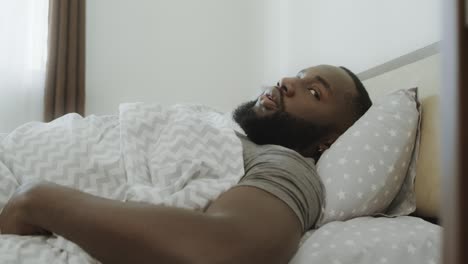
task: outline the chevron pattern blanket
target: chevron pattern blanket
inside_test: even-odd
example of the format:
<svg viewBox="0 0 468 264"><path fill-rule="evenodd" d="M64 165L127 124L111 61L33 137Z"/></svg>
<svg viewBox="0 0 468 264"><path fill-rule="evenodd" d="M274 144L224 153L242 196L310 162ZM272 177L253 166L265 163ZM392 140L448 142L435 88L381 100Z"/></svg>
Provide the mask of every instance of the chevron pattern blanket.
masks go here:
<svg viewBox="0 0 468 264"><path fill-rule="evenodd" d="M158 104L131 103L119 106L119 116L91 116L84 118L76 114L70 114L48 123L33 122L23 125L4 137L0 145L0 209L5 205L18 186L30 181L45 180L71 187L99 196L122 201L136 201L201 210L222 193L238 182L244 173L241 143L232 129L231 122L226 116L206 107L197 105L177 105L170 107L164 107ZM0 263L98 263L72 242L58 236L46 237L27 237L0 235Z"/></svg>

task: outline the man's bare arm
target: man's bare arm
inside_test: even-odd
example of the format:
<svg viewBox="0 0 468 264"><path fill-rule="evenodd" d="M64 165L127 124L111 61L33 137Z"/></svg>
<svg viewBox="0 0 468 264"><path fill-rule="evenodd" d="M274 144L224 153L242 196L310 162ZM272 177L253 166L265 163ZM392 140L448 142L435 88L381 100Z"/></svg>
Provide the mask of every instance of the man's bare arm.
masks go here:
<svg viewBox="0 0 468 264"><path fill-rule="evenodd" d="M39 184L19 197L17 202L20 213L11 213L20 223L59 234L76 243L93 256L104 263L201 263L286 263L295 251L300 237L300 227L291 210L278 199L258 189L247 187L237 187L225 193L221 198L214 202L206 213L196 212L184 209L164 207L138 203L125 203L102 198L53 184ZM3 233L17 233L7 214L15 208L6 208L0 218L0 227Z"/></svg>

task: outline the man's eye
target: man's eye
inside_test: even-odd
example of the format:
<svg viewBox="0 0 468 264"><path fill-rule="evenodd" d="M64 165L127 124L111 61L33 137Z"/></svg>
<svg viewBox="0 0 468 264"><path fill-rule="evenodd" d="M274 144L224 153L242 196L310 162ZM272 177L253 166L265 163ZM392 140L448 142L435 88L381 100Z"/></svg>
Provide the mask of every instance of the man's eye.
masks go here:
<svg viewBox="0 0 468 264"><path fill-rule="evenodd" d="M319 94L316 90L312 89L308 90L310 91L313 96L315 96L319 101L320 99L320 95Z"/></svg>

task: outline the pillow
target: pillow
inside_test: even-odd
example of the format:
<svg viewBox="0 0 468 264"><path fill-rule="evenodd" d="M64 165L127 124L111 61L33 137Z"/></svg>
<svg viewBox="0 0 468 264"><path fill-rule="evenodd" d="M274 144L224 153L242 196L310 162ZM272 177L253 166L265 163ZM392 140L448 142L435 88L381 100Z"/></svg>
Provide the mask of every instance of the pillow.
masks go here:
<svg viewBox="0 0 468 264"><path fill-rule="evenodd" d="M429 264L441 263L442 228L416 217L406 216L401 216L396 218L376 217L361 217L343 222L331 222L316 230L308 231L301 240L301 245L296 254L289 264L309 264L313 263L342 264L370 264L413 263Z"/></svg>
<svg viewBox="0 0 468 264"><path fill-rule="evenodd" d="M416 156L418 144L416 144L419 125L419 105L417 99L417 89L412 89L393 92L376 101L367 112L351 127L322 155L317 164L317 169L325 188L325 203L322 208L322 214L316 225L320 226L334 220L345 220L360 216L384 214L389 207L390 210L387 215L402 215L412 213L415 209L414 184Z"/></svg>

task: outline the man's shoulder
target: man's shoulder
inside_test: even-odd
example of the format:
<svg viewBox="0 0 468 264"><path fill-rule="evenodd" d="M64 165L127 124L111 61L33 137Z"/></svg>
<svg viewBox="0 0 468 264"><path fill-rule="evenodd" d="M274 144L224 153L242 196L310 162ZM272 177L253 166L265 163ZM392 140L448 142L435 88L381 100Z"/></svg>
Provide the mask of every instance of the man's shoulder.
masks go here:
<svg viewBox="0 0 468 264"><path fill-rule="evenodd" d="M323 188L314 163L313 159L304 157L295 151L278 145L256 145L244 137L243 144L247 149L244 149L244 161L245 174L239 182L238 186L251 186L265 191L278 198L288 205L297 216L302 225L304 231L309 229L315 222L321 208Z"/></svg>

